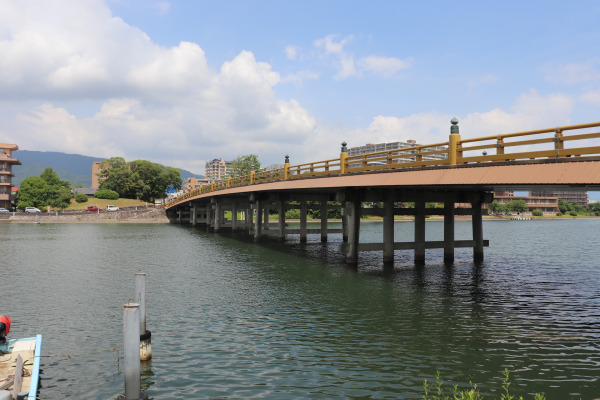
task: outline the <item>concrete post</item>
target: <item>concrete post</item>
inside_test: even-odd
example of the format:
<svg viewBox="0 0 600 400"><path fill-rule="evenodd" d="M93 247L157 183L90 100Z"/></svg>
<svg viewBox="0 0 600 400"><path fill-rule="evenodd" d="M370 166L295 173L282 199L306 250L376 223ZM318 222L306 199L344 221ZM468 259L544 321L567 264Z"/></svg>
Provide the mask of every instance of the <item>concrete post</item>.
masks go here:
<svg viewBox="0 0 600 400"><path fill-rule="evenodd" d="M483 245L483 238L482 215L482 202L481 197L479 193L477 199L471 203L472 207L472 221L473 239L475 243L473 250L474 260L481 260L484 258Z"/></svg>
<svg viewBox="0 0 600 400"><path fill-rule="evenodd" d="M360 231L360 224L361 202L358 197L347 203L348 209L348 241L346 259L346 263L354 265L358 263L358 251Z"/></svg>
<svg viewBox="0 0 600 400"><path fill-rule="evenodd" d="M269 215L270 203L265 203L264 206L263 216L264 218L263 231L266 230L268 231L269 229Z"/></svg>
<svg viewBox="0 0 600 400"><path fill-rule="evenodd" d="M139 351L140 335L140 307L138 303L129 303L123 305L124 311L123 315L124 333L124 347L125 391L125 400L131 400L133 399L138 400L141 396L140 355Z"/></svg>
<svg viewBox="0 0 600 400"><path fill-rule="evenodd" d="M234 233L237 229L237 212L238 214L237 207L237 203L234 201L232 204L231 213L232 211L232 230Z"/></svg>
<svg viewBox="0 0 600 400"><path fill-rule="evenodd" d="M280 202L279 200L279 211L278 209L279 215L278 238L281 242L285 241L285 201L281 200Z"/></svg>
<svg viewBox="0 0 600 400"><path fill-rule="evenodd" d="M196 226L197 222L197 206L194 202L192 209L192 226Z"/></svg>
<svg viewBox="0 0 600 400"><path fill-rule="evenodd" d="M328 218L328 205L327 198L324 198L321 202L320 206L321 216L321 242L325 243L329 239L327 238Z"/></svg>
<svg viewBox="0 0 600 400"><path fill-rule="evenodd" d="M221 225L221 208L222 208L218 199L215 199L214 206L214 232L217 233L220 231Z"/></svg>
<svg viewBox="0 0 600 400"><path fill-rule="evenodd" d="M307 205L305 200L301 200L300 203L300 242L303 243L307 242Z"/></svg>
<svg viewBox="0 0 600 400"><path fill-rule="evenodd" d="M453 200L446 200L444 203L444 261L450 262L454 260L455 248L454 244L455 238L455 230L454 226L455 222L455 204Z"/></svg>
<svg viewBox="0 0 600 400"><path fill-rule="evenodd" d="M348 214L348 210L347 206L345 202L342 202L341 207L342 222L343 242L347 243L348 241L348 218L349 220Z"/></svg>
<svg viewBox="0 0 600 400"><path fill-rule="evenodd" d="M260 240L262 233L262 202L258 199L255 204L256 206L255 224L254 231L254 241L256 242L260 241Z"/></svg>
<svg viewBox="0 0 600 400"><path fill-rule="evenodd" d="M425 203L423 195L419 194L415 202L415 250L414 259L415 263L420 264L424 263L425 259Z"/></svg>
<svg viewBox="0 0 600 400"><path fill-rule="evenodd" d="M394 259L394 202L390 195L385 201L384 204L383 231L383 241L384 245L383 256L383 263L393 263Z"/></svg>

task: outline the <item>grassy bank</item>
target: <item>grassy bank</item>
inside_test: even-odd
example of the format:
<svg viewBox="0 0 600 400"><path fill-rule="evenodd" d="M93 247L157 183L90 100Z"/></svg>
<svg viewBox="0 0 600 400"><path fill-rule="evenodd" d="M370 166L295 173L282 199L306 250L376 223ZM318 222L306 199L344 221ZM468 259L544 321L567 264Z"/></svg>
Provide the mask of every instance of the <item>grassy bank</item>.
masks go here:
<svg viewBox="0 0 600 400"><path fill-rule="evenodd" d="M90 198L87 202L83 203L78 203L72 198L71 203L67 210L84 210L91 205L96 206L101 209L105 209L107 205L115 205L120 208L129 207L139 207L154 206L153 204L145 202L140 200L132 199L126 199L122 198L115 200L104 199Z"/></svg>

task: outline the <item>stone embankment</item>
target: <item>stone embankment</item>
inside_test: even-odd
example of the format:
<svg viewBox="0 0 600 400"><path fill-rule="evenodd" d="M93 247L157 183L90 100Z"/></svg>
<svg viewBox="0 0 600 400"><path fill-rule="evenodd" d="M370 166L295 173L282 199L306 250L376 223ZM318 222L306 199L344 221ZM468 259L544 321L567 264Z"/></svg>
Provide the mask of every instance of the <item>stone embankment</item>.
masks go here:
<svg viewBox="0 0 600 400"><path fill-rule="evenodd" d="M98 212L79 211L55 212L34 214L19 212L0 215L0 223L33 223L37 222L42 223L170 223L163 208L143 207L132 207L109 212L102 210Z"/></svg>

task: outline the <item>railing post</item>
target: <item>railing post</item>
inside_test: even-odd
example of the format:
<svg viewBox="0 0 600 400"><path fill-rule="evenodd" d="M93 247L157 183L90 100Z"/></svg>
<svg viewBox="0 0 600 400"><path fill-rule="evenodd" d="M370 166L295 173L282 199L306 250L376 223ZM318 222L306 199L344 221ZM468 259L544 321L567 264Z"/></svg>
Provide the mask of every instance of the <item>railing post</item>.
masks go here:
<svg viewBox="0 0 600 400"><path fill-rule="evenodd" d="M340 173L343 174L347 172L347 160L348 156L347 149L347 143L342 141L342 145L340 157Z"/></svg>
<svg viewBox="0 0 600 400"><path fill-rule="evenodd" d="M560 154L559 155L560 150L564 150L564 145L562 131L560 128L556 128L555 131L555 135L554 139L555 145L555 157L558 158Z"/></svg>
<svg viewBox="0 0 600 400"><path fill-rule="evenodd" d="M284 180L288 180L289 178L289 172L290 168L289 155L286 155L285 157L284 170Z"/></svg>
<svg viewBox="0 0 600 400"><path fill-rule="evenodd" d="M449 138L448 155L449 165L456 165L458 156L458 142L460 141L460 137L458 123L459 121L454 117L451 121L452 126L451 127Z"/></svg>
<svg viewBox="0 0 600 400"><path fill-rule="evenodd" d="M254 184L255 182L255 171L250 171L250 184Z"/></svg>
<svg viewBox="0 0 600 400"><path fill-rule="evenodd" d="M504 143L503 138L499 138L497 141L496 148L496 154L499 155L503 155L504 153Z"/></svg>
<svg viewBox="0 0 600 400"><path fill-rule="evenodd" d="M230 188L231 186L232 181L232 177L228 177L227 180L227 187Z"/></svg>

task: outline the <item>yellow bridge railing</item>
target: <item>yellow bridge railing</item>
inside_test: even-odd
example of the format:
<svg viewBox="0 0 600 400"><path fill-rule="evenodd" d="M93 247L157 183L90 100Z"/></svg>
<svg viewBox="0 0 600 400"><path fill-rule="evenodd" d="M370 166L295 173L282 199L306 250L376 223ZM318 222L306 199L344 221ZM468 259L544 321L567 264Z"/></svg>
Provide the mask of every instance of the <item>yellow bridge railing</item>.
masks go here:
<svg viewBox="0 0 600 400"><path fill-rule="evenodd" d="M346 147L346 143L342 143L342 150L339 158L290 166L287 158L283 168L254 172L248 175L216 181L184 194L170 201L168 207L191 197L206 193L235 187L318 176L350 174L381 170L388 170L468 164L523 160L577 157L585 155L600 155L600 147L592 140L600 138L600 132L579 132L592 128L600 127L600 122L567 126L467 139L461 139L458 130L458 121L453 118L449 141L435 144L422 145L349 156ZM572 130L578 133L568 135ZM566 147L565 143L574 144Z"/></svg>

